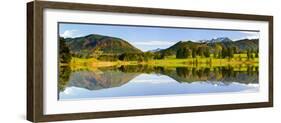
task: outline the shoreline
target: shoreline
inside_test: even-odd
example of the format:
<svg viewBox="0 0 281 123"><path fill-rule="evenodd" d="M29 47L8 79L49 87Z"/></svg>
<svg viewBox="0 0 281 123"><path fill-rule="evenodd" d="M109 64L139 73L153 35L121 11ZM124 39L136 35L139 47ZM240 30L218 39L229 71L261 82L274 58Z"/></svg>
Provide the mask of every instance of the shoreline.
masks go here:
<svg viewBox="0 0 281 123"><path fill-rule="evenodd" d="M203 58L197 58L177 59L171 59L173 58L167 59L156 60L140 61L101 61L94 58L73 58L69 64L65 63L60 63L59 67L60 66L70 66L70 68L75 69L87 69L85 68L91 69L95 69L105 67L111 67L127 65L127 66L132 65L142 65L160 67L204 67L208 68L217 67L231 66L236 67L245 67L250 65L251 66L258 67L259 63L258 58L256 58L249 60L235 60L235 58L229 59L223 59Z"/></svg>

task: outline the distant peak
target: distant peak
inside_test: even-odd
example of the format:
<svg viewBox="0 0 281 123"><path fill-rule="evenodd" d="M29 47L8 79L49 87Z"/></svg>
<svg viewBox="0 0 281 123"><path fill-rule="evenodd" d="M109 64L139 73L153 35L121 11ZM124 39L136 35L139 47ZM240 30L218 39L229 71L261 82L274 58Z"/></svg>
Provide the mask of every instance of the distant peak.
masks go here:
<svg viewBox="0 0 281 123"><path fill-rule="evenodd" d="M218 42L232 42L232 40L227 37L220 37L216 38L212 38L211 40L200 40L199 42L213 43Z"/></svg>
<svg viewBox="0 0 281 123"><path fill-rule="evenodd" d="M220 37L218 38L213 39L211 40L222 42L226 42L233 41L227 37Z"/></svg>
<svg viewBox="0 0 281 123"><path fill-rule="evenodd" d="M159 48L156 49L150 50L147 52L157 52L163 50Z"/></svg>

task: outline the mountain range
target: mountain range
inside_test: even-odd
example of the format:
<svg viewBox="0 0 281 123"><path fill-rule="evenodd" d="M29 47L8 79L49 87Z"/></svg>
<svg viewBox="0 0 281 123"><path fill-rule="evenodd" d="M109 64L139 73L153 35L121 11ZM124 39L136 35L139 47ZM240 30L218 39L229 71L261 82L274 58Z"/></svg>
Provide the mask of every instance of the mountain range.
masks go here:
<svg viewBox="0 0 281 123"><path fill-rule="evenodd" d="M188 48L190 49L202 47L207 48L211 51L209 52L214 52L217 45L221 46L223 48L229 48L236 47L236 48L238 52L242 52L248 50L257 50L258 48L259 40L257 39L243 39L235 41L230 40L232 39L226 38L218 38L216 39L206 40L203 42L184 41L180 41L175 44L172 46L166 49L160 51L160 52L168 54L176 54L177 50L181 48Z"/></svg>
<svg viewBox="0 0 281 123"><path fill-rule="evenodd" d="M66 44L69 48L72 54L85 55L89 55L94 53L92 52L98 51L102 53L103 54L110 54L119 55L123 53L142 53L142 51L132 45L127 41L120 38L114 37L95 34L91 34L86 36L74 38L66 38L65 40ZM221 37L217 38L208 40L192 41L180 41L173 45L165 49L160 49L158 48L154 50L148 51L149 52L153 52L171 54L171 55L176 54L177 50L184 47L192 49L193 48L204 47L210 49L210 52L214 52L216 46L219 45L223 48L235 47L239 51L254 50L258 50L259 40L260 39L243 39L235 41L232 40L227 37Z"/></svg>

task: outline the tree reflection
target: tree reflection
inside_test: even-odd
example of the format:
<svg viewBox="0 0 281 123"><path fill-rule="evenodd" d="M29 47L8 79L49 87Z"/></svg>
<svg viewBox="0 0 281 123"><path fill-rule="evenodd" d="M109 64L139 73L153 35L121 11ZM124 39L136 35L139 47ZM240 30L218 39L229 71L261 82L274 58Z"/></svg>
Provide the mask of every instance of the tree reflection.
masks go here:
<svg viewBox="0 0 281 123"><path fill-rule="evenodd" d="M66 66L60 66L59 70L59 74L58 87L59 91L63 91L68 83L69 81L68 82L71 72L71 70L69 66L68 65Z"/></svg>
<svg viewBox="0 0 281 123"><path fill-rule="evenodd" d="M139 65L122 65L124 66L99 68L100 69L92 71L90 70L79 70L73 71L67 66L61 66L59 72L60 72L59 77L59 91L63 91L66 87L71 86L80 87L91 90L116 87L124 85L137 76L144 73L149 74L159 74L168 76L173 79L180 83L190 83L203 81L212 83L215 82L225 83L226 85L233 82L244 83L244 84L253 83L258 83L258 66L245 65L229 66L231 65L226 66L210 67L163 67L159 66Z"/></svg>

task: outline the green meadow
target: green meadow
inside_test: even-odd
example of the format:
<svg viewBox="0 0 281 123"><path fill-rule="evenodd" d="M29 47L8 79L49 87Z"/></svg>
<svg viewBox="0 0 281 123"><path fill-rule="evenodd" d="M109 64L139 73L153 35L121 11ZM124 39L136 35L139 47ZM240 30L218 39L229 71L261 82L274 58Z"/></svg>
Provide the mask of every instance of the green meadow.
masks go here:
<svg viewBox="0 0 281 123"><path fill-rule="evenodd" d="M164 59L155 59L144 61L123 61L119 60L113 61L104 61L98 60L95 58L81 58L73 57L70 62L69 65L73 70L85 68L92 69L96 69L100 67L112 67L116 66L116 67L124 65L146 65L151 66L172 67L202 67L209 68L216 67L231 66L235 68L235 66L239 66L240 68L244 66L250 65L255 67L259 65L259 59L257 58L253 58L249 59L247 58L247 54L234 54L234 58L214 58L212 53L209 58L203 57L202 57L190 58L192 57L179 59L175 57L177 56L171 56L167 57Z"/></svg>

